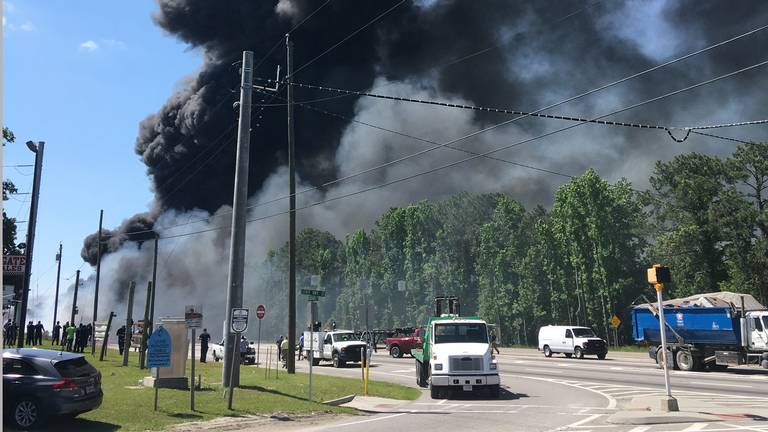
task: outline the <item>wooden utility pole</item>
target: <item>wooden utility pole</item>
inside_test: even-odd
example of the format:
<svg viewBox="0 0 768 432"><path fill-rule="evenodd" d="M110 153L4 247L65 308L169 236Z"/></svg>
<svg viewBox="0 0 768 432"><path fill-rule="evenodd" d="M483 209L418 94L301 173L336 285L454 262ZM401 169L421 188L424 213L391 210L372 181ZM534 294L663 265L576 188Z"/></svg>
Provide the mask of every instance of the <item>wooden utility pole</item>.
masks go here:
<svg viewBox="0 0 768 432"><path fill-rule="evenodd" d="M55 328L57 320L58 300L59 296L60 280L61 265L62 253L62 244L60 243L58 252L56 256L56 260L58 264L57 271L55 298L54 310L53 319L53 323L51 327L52 331Z"/></svg>
<svg viewBox="0 0 768 432"><path fill-rule="evenodd" d="M293 71L293 44L288 33L286 35L287 59L287 71L286 75L287 87L287 110L288 144L289 182L289 276L288 344L287 370L289 374L295 374L296 316L296 214L295 159L293 106L293 88L291 83Z"/></svg>
<svg viewBox="0 0 768 432"><path fill-rule="evenodd" d="M153 331L156 290L157 285L156 281L158 254L159 237L156 233L154 240L153 262L152 279L152 286L150 307L150 311L148 335L151 335Z"/></svg>
<svg viewBox="0 0 768 432"><path fill-rule="evenodd" d="M108 344L109 334L111 329L112 319L117 315L111 310L108 320L103 340L100 355L99 361L103 361Z"/></svg>
<svg viewBox="0 0 768 432"><path fill-rule="evenodd" d="M132 333L132 314L134 297L135 285L135 281L131 281L129 286L128 301L126 316L125 336L124 340L123 359L122 366L128 366L128 357L131 345Z"/></svg>
<svg viewBox="0 0 768 432"><path fill-rule="evenodd" d="M77 301L80 276L80 270L77 270L76 273L75 287L73 301L72 305L70 325L75 325L75 317L77 309Z"/></svg>
<svg viewBox="0 0 768 432"><path fill-rule="evenodd" d="M99 226L97 236L97 257L96 274L94 294L94 300L92 320L92 332L91 336L92 344L92 355L95 355L96 345L95 336L94 338L97 318L100 275L101 258L102 238L103 208L101 211L100 209Z"/></svg>
<svg viewBox="0 0 768 432"><path fill-rule="evenodd" d="M140 369L145 369L145 361L147 344L149 312L151 298L152 288L152 283L150 280L147 285L147 289L145 307L142 330L141 346L139 356L139 363Z"/></svg>
<svg viewBox="0 0 768 432"><path fill-rule="evenodd" d="M251 111L251 103L253 88L253 52L244 50L241 67L241 86L239 108L238 134L232 214L232 220L226 307L226 332L224 356L224 364L222 370L222 381L224 386L229 388L230 395L234 387L239 386L239 358L235 349L239 342L229 326L232 320L232 308L242 308L244 271L245 245L249 160Z"/></svg>

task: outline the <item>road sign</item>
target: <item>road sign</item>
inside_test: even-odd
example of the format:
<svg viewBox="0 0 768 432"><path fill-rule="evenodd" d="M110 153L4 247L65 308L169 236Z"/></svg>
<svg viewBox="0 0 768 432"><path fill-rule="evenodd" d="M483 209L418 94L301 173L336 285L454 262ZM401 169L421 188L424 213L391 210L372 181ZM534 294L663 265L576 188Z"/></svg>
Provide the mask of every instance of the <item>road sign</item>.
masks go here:
<svg viewBox="0 0 768 432"><path fill-rule="evenodd" d="M618 328L621 323L621 321L618 316L614 315L611 319L610 323L613 328Z"/></svg>
<svg viewBox="0 0 768 432"><path fill-rule="evenodd" d="M259 320L263 319L265 315L266 310L264 305L258 305L256 309L256 315Z"/></svg>
<svg viewBox="0 0 768 432"><path fill-rule="evenodd" d="M203 315L202 312L202 305L186 305L185 308L185 318L187 327L192 328L201 328L202 326Z"/></svg>
<svg viewBox="0 0 768 432"><path fill-rule="evenodd" d="M232 308L232 316L231 327L232 331L240 333L247 331L248 323L249 310L246 308Z"/></svg>
<svg viewBox="0 0 768 432"><path fill-rule="evenodd" d="M324 297L325 295L326 294L324 290L301 289L301 294L316 297Z"/></svg>
<svg viewBox="0 0 768 432"><path fill-rule="evenodd" d="M172 343L171 336L161 325L156 331L154 331L148 341L147 352L147 366L150 368L166 368L171 366L171 357Z"/></svg>
<svg viewBox="0 0 768 432"><path fill-rule="evenodd" d="M404 280L400 280L399 282L398 280L398 290L399 292L403 292L406 291L406 283Z"/></svg>

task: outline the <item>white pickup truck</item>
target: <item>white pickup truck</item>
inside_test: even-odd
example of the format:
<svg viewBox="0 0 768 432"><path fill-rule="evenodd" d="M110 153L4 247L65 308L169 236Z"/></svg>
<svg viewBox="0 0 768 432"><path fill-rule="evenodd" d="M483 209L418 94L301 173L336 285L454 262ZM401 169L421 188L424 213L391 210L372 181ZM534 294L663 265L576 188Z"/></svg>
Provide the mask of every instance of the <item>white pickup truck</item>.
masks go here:
<svg viewBox="0 0 768 432"><path fill-rule="evenodd" d="M346 330L327 331L314 332L304 331L304 354L308 361L310 360L310 345L313 352L312 360L314 365L318 365L321 360L332 361L334 367L340 368L345 366L349 362L361 362L361 350L367 349L367 344L356 336L354 332ZM313 338L311 345L309 338Z"/></svg>

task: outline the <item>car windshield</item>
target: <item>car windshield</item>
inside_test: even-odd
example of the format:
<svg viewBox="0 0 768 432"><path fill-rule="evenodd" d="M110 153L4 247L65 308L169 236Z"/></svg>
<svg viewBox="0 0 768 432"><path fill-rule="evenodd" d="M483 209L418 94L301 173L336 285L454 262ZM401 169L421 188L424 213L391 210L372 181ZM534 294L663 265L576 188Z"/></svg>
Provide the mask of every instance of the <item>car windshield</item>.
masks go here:
<svg viewBox="0 0 768 432"><path fill-rule="evenodd" d="M596 337L596 336L592 329L586 328L575 328L574 327L573 332L576 337Z"/></svg>
<svg viewBox="0 0 768 432"><path fill-rule="evenodd" d="M353 333L339 333L333 335L335 342L357 341L358 340Z"/></svg>
<svg viewBox="0 0 768 432"><path fill-rule="evenodd" d="M435 334L434 338L435 344L446 343L488 343L487 329L485 323L448 323L444 324L435 324Z"/></svg>
<svg viewBox="0 0 768 432"><path fill-rule="evenodd" d="M59 361L54 364L54 367L63 378L69 378L88 377L97 374L97 370L93 366L88 363L84 357L80 357L70 360Z"/></svg>
<svg viewBox="0 0 768 432"><path fill-rule="evenodd" d="M763 323L763 327L766 329L768 329L768 316L764 316L762 317Z"/></svg>

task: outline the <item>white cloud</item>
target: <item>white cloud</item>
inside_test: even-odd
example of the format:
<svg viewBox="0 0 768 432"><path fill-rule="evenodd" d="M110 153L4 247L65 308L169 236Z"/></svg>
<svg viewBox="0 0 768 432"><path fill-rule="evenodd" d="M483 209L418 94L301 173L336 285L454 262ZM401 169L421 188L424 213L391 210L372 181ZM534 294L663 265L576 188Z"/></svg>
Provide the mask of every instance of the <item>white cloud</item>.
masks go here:
<svg viewBox="0 0 768 432"><path fill-rule="evenodd" d="M99 45L94 41L93 40L89 40L80 44L80 49L83 51L89 52L93 52L99 49Z"/></svg>
<svg viewBox="0 0 768 432"><path fill-rule="evenodd" d="M19 25L19 29L26 32L30 32L35 30L35 26L30 22L26 22L20 26Z"/></svg>

